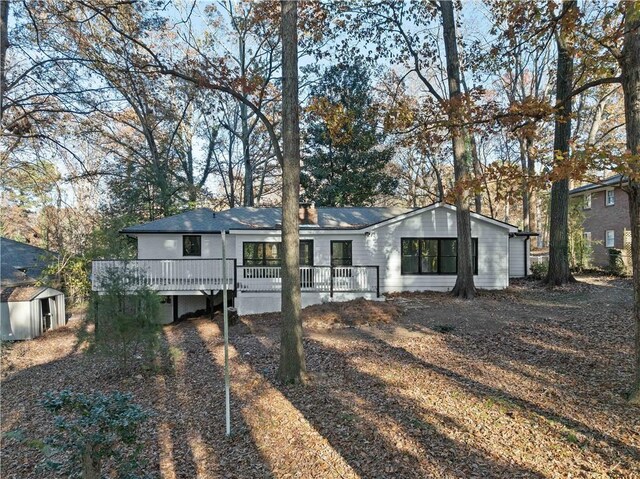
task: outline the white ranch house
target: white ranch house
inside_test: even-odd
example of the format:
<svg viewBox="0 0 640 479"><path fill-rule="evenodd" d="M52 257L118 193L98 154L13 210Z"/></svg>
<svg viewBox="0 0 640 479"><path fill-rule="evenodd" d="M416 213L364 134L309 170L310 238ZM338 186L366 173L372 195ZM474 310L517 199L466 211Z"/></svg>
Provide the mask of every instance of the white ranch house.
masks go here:
<svg viewBox="0 0 640 479"><path fill-rule="evenodd" d="M187 313L206 309L219 303L223 280L221 233L226 232L228 287L239 315L279 311L281 290L280 270L281 208L259 208L239 207L220 212L203 208L124 229L122 233L138 238L138 256L136 260L102 260L93 262L92 286L95 291L101 291L101 277L111 268L127 268L134 278L132 287L144 285L154 289L163 296L163 322L170 322ZM443 202L422 208L368 207L316 208L311 204L302 204L300 210L300 272L303 306L325 302L350 300L355 298L382 299L385 293L426 290L450 291L456 282L456 208ZM521 233L517 227L482 215L471 213L471 228L474 246L475 286L482 289L502 289L508 287L510 278L526 276L529 270L529 233Z"/></svg>

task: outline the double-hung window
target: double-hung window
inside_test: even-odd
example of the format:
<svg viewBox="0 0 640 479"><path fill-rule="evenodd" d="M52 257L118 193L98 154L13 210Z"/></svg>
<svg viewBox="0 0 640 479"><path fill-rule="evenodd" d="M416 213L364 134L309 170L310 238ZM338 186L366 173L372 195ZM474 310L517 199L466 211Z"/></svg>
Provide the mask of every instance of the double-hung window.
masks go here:
<svg viewBox="0 0 640 479"><path fill-rule="evenodd" d="M406 275L453 275L457 274L457 239L453 238L401 238L401 274ZM477 238L472 238L472 258L474 274L478 274L478 245Z"/></svg>
<svg viewBox="0 0 640 479"><path fill-rule="evenodd" d="M615 246L615 231L613 230L606 230L605 235L605 247L610 248L614 248Z"/></svg>
<svg viewBox="0 0 640 479"><path fill-rule="evenodd" d="M606 190L605 197L605 205L608 206L614 206L615 204L615 190L613 189L609 189L611 190Z"/></svg>
<svg viewBox="0 0 640 479"><path fill-rule="evenodd" d="M583 209L588 210L586 209L591 209L592 205L592 194L590 193L586 193L585 195L584 193Z"/></svg>

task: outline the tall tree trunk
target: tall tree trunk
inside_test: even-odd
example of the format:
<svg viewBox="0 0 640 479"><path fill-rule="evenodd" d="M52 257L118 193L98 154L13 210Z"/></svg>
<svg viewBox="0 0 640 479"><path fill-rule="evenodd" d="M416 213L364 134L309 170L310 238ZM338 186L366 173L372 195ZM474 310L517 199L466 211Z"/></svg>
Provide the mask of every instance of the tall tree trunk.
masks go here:
<svg viewBox="0 0 640 479"><path fill-rule="evenodd" d="M586 143L589 146L593 146L596 142L596 137L600 128L602 124L604 110L607 102L608 94L601 98L596 107L593 120L591 126L589 130L588 137Z"/></svg>
<svg viewBox="0 0 640 479"><path fill-rule="evenodd" d="M459 298L469 299L475 297L475 291L473 271L469 191L468 186L464 184L469 180L469 167L471 160L470 144L468 135L463 126L464 118L460 80L460 68L458 54L453 2L442 0L440 6L442 14L443 30L446 58L449 93L449 120L451 128L454 162L454 173L457 186L463 186L456 189L457 247L457 266L458 270L456 282L452 293Z"/></svg>
<svg viewBox="0 0 640 479"><path fill-rule="evenodd" d="M474 133L469 133L472 161L474 176L476 180L481 177L482 173L481 164L477 149L477 144ZM482 190L478 189L475 193L474 198L475 213L482 213ZM460 70L460 78L464 93L469 95L469 90L465 79L464 70Z"/></svg>
<svg viewBox="0 0 640 479"><path fill-rule="evenodd" d="M507 192L506 195L505 200L504 217L503 221L506 223L510 223L510 206L511 196L509 192Z"/></svg>
<svg viewBox="0 0 640 479"><path fill-rule="evenodd" d="M633 382L630 397L632 403L640 405L640 160L637 155L640 155L640 3L628 0L625 5L625 29L622 64L622 78L625 112L625 120L627 149L632 155L636 155L635 162L631 163L632 172L628 187L632 241L632 262L633 272L635 335L635 366Z"/></svg>
<svg viewBox="0 0 640 479"><path fill-rule="evenodd" d="M282 88L282 126L283 156L282 175L283 179L282 198L282 235L283 245L281 302L282 306L282 321L280 360L278 378L285 383L295 383L304 382L306 373L303 345L301 313L301 299L299 265L299 226L298 222L300 183L300 132L299 125L297 27L297 0L281 0L282 70L283 79Z"/></svg>
<svg viewBox="0 0 640 479"><path fill-rule="evenodd" d="M5 104L4 100L6 93L7 84L6 73L6 53L9 47L8 32L8 22L10 2L9 0L0 0L0 126L4 117L4 112Z"/></svg>
<svg viewBox="0 0 640 479"><path fill-rule="evenodd" d="M438 202L443 202L445 198L444 187L442 176L437 164L434 158L430 158L430 163L436 177L436 181L438 196Z"/></svg>
<svg viewBox="0 0 640 479"><path fill-rule="evenodd" d="M534 186L528 181L528 195L529 211L528 224L525 228L525 231L533 232L537 231L537 225L536 190ZM535 149L532 134L528 134L525 139L527 155L528 170L526 174L528 179L529 180L533 179L535 176Z"/></svg>
<svg viewBox="0 0 640 479"><path fill-rule="evenodd" d="M481 177L482 173L481 164L478 154L477 148L477 144L475 139L475 135L471 134L470 136L472 161L473 163L473 170L476 180ZM475 208L475 212L481 214L482 212L482 192L480 188L475 194L474 198Z"/></svg>
<svg viewBox="0 0 640 479"><path fill-rule="evenodd" d="M563 5L559 31L556 35L556 39L558 54L557 60L556 103L561 105L555 113L554 155L557 162L562 163L569 161L569 144L571 136L571 123L572 101L570 97L573 84L573 55L570 43L572 21L577 13L577 2L573 0L564 0ZM569 178L561 178L553 182L551 192L549 256L549 268L546 283L550 285L562 285L574 280L570 272L568 250Z"/></svg>
<svg viewBox="0 0 640 479"><path fill-rule="evenodd" d="M524 136L519 136L518 140L519 144L521 165L522 169L522 186L521 184L522 192L522 212L523 228L525 231L529 231L530 223L530 201L527 160L526 142Z"/></svg>
<svg viewBox="0 0 640 479"><path fill-rule="evenodd" d="M483 180L485 186L485 190L487 193L487 203L489 210L489 215L491 218L495 218L495 214L492 200L491 199L491 194L489 186L486 177Z"/></svg>
<svg viewBox="0 0 640 479"><path fill-rule="evenodd" d="M242 139L243 158L244 170L244 197L243 206L254 206L253 182L254 178L253 165L251 161L250 148L250 135L249 131L247 106L243 103L240 104L241 117Z"/></svg>
<svg viewBox="0 0 640 479"><path fill-rule="evenodd" d="M241 130L241 139L243 156L244 174L243 206L254 206L253 182L254 178L253 167L251 160L250 149L250 136L248 108L245 102L240 102L240 108ZM243 96L246 97L244 90L244 85L247 81L246 76L246 44L244 40L244 35L240 33L238 42L239 55L240 71L243 82Z"/></svg>

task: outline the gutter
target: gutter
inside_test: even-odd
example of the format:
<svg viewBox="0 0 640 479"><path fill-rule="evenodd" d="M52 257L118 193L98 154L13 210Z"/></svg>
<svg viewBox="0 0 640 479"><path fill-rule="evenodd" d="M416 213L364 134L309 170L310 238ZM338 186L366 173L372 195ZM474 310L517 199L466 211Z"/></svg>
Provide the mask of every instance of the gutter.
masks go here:
<svg viewBox="0 0 640 479"><path fill-rule="evenodd" d="M525 235L524 246L524 278L526 279L528 276L528 253L527 255L528 250L527 249L528 243L531 237L531 235L527 235L526 237Z"/></svg>
<svg viewBox="0 0 640 479"><path fill-rule="evenodd" d="M117 231L120 234L124 234L128 236L135 237L142 234L179 234L183 235L198 234L204 235L205 234L220 234L224 231L218 230L213 231L211 230L196 230L190 231L176 230L172 231L162 230L135 231L128 231L125 229ZM229 230L225 230L224 233L229 234Z"/></svg>
<svg viewBox="0 0 640 479"><path fill-rule="evenodd" d="M509 238L518 237L524 237L524 278L528 278L528 256L527 251L528 253L527 246L529 241L531 237L535 237L539 236L539 233L533 232L522 232L518 232L509 234Z"/></svg>

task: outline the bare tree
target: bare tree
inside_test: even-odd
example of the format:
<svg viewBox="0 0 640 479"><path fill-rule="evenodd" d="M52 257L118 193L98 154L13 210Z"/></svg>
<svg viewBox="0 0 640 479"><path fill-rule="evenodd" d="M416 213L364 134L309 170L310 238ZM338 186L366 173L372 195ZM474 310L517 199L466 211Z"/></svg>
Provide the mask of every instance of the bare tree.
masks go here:
<svg viewBox="0 0 640 479"><path fill-rule="evenodd" d="M6 56L9 46L8 23L10 2L7 0L0 0L0 124L1 126L4 115L4 97L7 86L6 71Z"/></svg>

